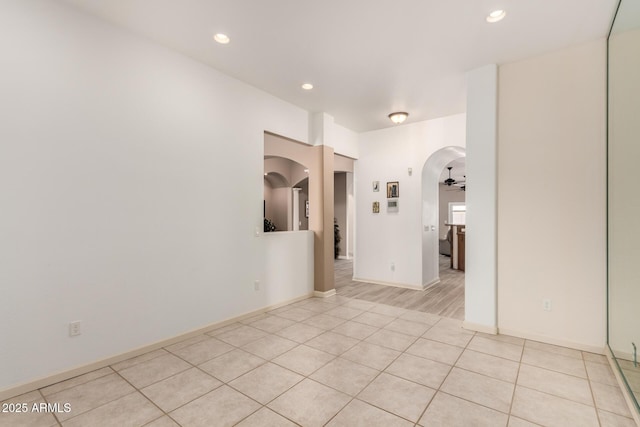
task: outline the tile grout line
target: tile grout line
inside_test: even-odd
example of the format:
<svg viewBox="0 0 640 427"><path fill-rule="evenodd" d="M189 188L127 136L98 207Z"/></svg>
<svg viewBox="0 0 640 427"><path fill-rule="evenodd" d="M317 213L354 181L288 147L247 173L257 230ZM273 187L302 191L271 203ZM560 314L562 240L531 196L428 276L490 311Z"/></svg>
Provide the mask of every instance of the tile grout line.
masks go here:
<svg viewBox="0 0 640 427"><path fill-rule="evenodd" d="M524 357L524 351L526 343L526 339L523 343L521 352L520 357L518 363L518 368L514 382L510 405L509 406L507 421L507 426L511 420L512 416L513 405L515 400L515 395L518 384L519 374L520 376L520 370L522 366L522 361Z"/></svg>
<svg viewBox="0 0 640 427"><path fill-rule="evenodd" d="M161 418L164 416L168 417L179 425L181 425L175 420L167 413L154 402L149 398L139 389L125 378L118 372L116 372L117 375L126 382L134 388L135 392L136 392L142 396L160 411L163 415L155 419L150 421L151 422ZM180 371L183 372L185 371Z"/></svg>
<svg viewBox="0 0 640 427"><path fill-rule="evenodd" d="M584 359L584 355L582 353L582 360L585 371L587 378L589 389L593 403L593 407L596 415L596 419L597 419L599 425L602 426L602 421L601 421L599 412L595 397L595 394L593 390L592 384L591 377L589 374L586 363Z"/></svg>
<svg viewBox="0 0 640 427"><path fill-rule="evenodd" d="M245 419L249 417L258 411L263 408L267 408L269 410L273 410L267 407L267 405L288 391L307 378L314 381L306 376L302 375L303 379L297 382L265 404L259 402L250 396L237 389L230 384L233 381L269 363L273 364L289 371L297 375L301 375L300 374L276 363L271 361L280 355L274 357L270 360L262 359L266 361L265 362L242 374L237 377L230 380L226 382L203 370L197 365L193 365L192 363L178 355L170 351L165 349L166 351L208 375L222 383L221 385L208 392L201 396L195 398L174 409L172 412L176 410L189 404L205 395L210 393L218 389L224 385L230 388L257 403L261 406L260 407L242 419L238 421L238 423ZM243 351L247 351L246 350L233 344L227 342L220 339L216 339L226 344L231 345L234 349L225 352L211 359L205 360L202 364L215 359L236 349ZM167 379L184 372L187 370L185 370L150 385L156 384ZM243 344L246 345L257 341L265 337L261 337ZM297 346L287 351L290 351L298 347L304 343L297 343L296 341ZM265 332L269 335L277 336L276 333ZM319 367L316 371L320 369L332 361L328 361L326 364L321 367ZM199 343L194 343L194 344L184 347L185 348L198 344ZM284 417L284 415L274 411L274 412L279 415ZM163 412L173 420L168 413ZM242 324L245 326L251 326L248 324ZM302 323L301 321L297 321L298 324ZM249 353L255 356L257 356L250 352ZM215 337L211 337L209 338L215 339ZM336 356L331 360L335 360ZM141 390L140 393L144 395ZM325 330L323 333L328 331ZM228 332L232 332L232 330Z"/></svg>
<svg viewBox="0 0 640 427"><path fill-rule="evenodd" d="M377 327L379 330L362 339L359 339L341 334L337 332L333 332L351 339L355 339L358 341L356 343L338 355L332 355L334 358L328 361L320 367L319 367L304 378L326 387L346 395L350 397L349 401L336 412L325 424L329 423L333 419L353 401L365 389L377 378L381 375L384 370L379 370L352 360L346 359L342 357L345 353L349 351L355 347L359 344L365 342L365 339L379 331L385 328L383 326L375 326L358 322L355 322L368 326ZM335 388L330 385L324 384L310 377L312 375L338 358L347 361L351 362L370 369L375 369L379 373L371 380L355 395L351 396L343 391ZM325 331L322 333L331 332L336 328L340 326L349 321L353 321L353 317L352 319L348 319L344 322L335 326L334 328ZM304 380L302 380L273 399L269 403L276 399L285 393L290 390L298 384ZM400 357L405 352L399 352L399 354L395 357L393 361L388 364L387 367ZM395 416L399 416L374 405L371 405ZM407 348L417 341L421 337L417 336L414 340ZM364 310L363 312L355 316L356 317L365 312L369 312L369 310ZM307 342L312 340L312 338L303 343L299 344L303 345ZM398 319L398 316L388 316ZM339 306L343 306L345 304L336 304ZM316 350L323 351L323 350L316 349ZM338 317L337 315L332 317ZM326 312L320 313L325 314ZM379 313L374 313L375 314L381 314ZM379 347L386 348L381 346ZM401 417L399 418L406 419ZM390 323L394 321L388 322ZM364 402L368 404L368 402ZM319 336L323 334L318 335Z"/></svg>
<svg viewBox="0 0 640 427"><path fill-rule="evenodd" d="M183 407L208 394L218 389L224 385L228 385L227 383L203 370L197 365L194 364L175 353L165 347L162 347L163 350L191 366L191 367L181 371L162 379L142 387L145 388L157 384L174 377L194 368L220 382L222 383L218 386L200 396L198 396L173 409L171 412ZM166 416L180 426L181 424L149 398L141 389L139 389L122 376L119 371L114 370L115 372L156 407ZM240 348L231 344L211 336L208 336L206 332L202 334L210 337L207 339L214 339L234 347L233 349L224 352L214 357L214 358L205 360L204 363L231 352L232 351ZM177 349L176 351L184 349L198 344L205 341L203 340ZM131 367L147 362L145 361L132 366ZM155 359L153 358L148 361ZM262 364L258 366L265 365Z"/></svg>
<svg viewBox="0 0 640 427"><path fill-rule="evenodd" d="M42 398L45 402L46 403L55 403L53 402L49 402L46 397L42 392L42 387L41 389L37 389L38 392ZM58 426L62 426L61 422L58 417L57 413L53 412L52 414Z"/></svg>
<svg viewBox="0 0 640 427"><path fill-rule="evenodd" d="M216 331L215 328L202 334L208 338L175 350L176 351L193 346L208 339L212 339L229 345L231 349L221 353L196 365L183 358L165 347L160 348L158 353L149 359L137 362L119 370L115 370L112 365L107 366L112 372L105 375L110 375L114 373L132 387L154 406L159 409L162 415L159 417L146 423L145 425L155 422L165 416L177 423L169 414L162 409L152 400L143 393L142 389L159 383L184 373L190 369L195 368L200 372L220 382L220 384L211 390L174 409L174 411L195 401L225 385L235 391L253 401L257 402L259 406L257 409L236 422L236 424L242 422L264 408L266 410L271 411L288 420L289 418L272 409L267 406L275 400L295 387L306 379L346 395L350 397L346 404L339 409L326 423L330 423L336 417L349 405L355 400L363 401L357 397L384 373L386 374L427 388L433 390L433 388L424 385L390 373L385 371L403 355L408 355L439 363L443 362L419 355L406 352L421 339L427 340L451 346L448 342L441 341L436 339L428 338L423 336L447 318L436 315L440 317L436 323L432 324L416 321L404 319L401 317L412 311L421 312L421 311L403 308L404 313L396 311L394 314L390 314L393 310L382 313L375 311L379 306L392 307L399 307L393 305L383 304L376 302L371 302L371 306L365 309L361 307L355 308L347 304L352 301L361 301L357 298L350 298L342 297L343 299L323 303L330 307L326 310L318 312L311 310L306 310L315 313L308 318L301 320L295 320L284 317L278 316L279 313L270 314L269 312L262 313L254 319L249 323L238 323L238 327L224 332L232 332L236 329L245 326L258 330L266 335L250 341L242 345L247 345L260 340L266 337L277 337L294 342L295 346L266 360L263 358L239 346L227 342L209 334ZM354 344L338 355L330 354L334 357L311 372L307 375L301 374L277 363L273 361L283 355L308 343L310 341L326 333L331 332L335 334L355 340ZM229 384L239 378L257 369L266 365L268 363L272 364L302 377L301 379L266 403L262 404ZM387 346L365 341L380 331L385 331L400 334L412 338L411 342L388 363L381 369L371 367L360 362L342 357L348 352L360 344L364 343L387 349ZM370 369L375 369L377 372L358 392L351 396L351 395L328 385L322 383L311 378L311 376L338 358L345 360ZM159 380L140 388L135 386L120 373L123 371L154 360L165 355L171 355L184 362L189 365L189 367L166 378ZM223 356L235 350L239 350L250 354L264 360L264 362L244 373L226 382L221 380L199 366ZM421 418L423 417L438 393L443 393L479 406L503 413L503 412L479 403L453 395L442 390L443 386L455 368L493 379L509 383L510 382L461 367L456 366L463 354L467 351L476 351L485 355L502 359L502 357L469 348L470 345L476 337L480 337L490 339L482 336L474 332L464 347L453 345L453 347L462 348L462 350L452 365L450 365L446 375L425 407L416 421L412 421L385 409L364 401L367 404L392 415L411 422L417 426ZM332 317L343 321L330 329L325 329L319 334L305 341L301 342L278 335L278 333L287 328L297 325L308 325L304 322L314 317L323 315ZM581 379L586 379L589 385L589 389L591 394L591 398L598 422L601 423L598 408L596 405L595 396L593 389L593 383L604 384L598 381L592 381L586 366L587 362L582 352L581 355L582 364L586 373L586 378L579 377L575 375L523 362L524 354L528 340L525 340L522 345L515 382L513 384L513 390L507 416L507 421L511 421L516 390L523 365L532 366L544 370ZM403 320L428 326L427 330L418 336L412 335L407 335L401 332L386 328L396 320ZM375 332L361 338L347 335L334 330L348 322L353 322L358 324L376 328ZM295 322L295 323L278 329L271 332L251 325L251 323L255 323L266 318L265 316L270 316ZM382 326L375 326L352 319L366 313L375 314L392 318L390 322ZM362 312L349 319L327 313L340 307ZM555 398L560 399L590 407L592 406L574 400L524 386L520 386ZM135 392L131 392L74 416L64 422L68 421L78 416L80 416L102 407L126 396L129 396ZM571 359L578 360L578 358L572 357L565 354L555 354L548 349L534 348L529 347L530 349ZM94 381L103 377L99 377L89 381L64 389L52 394L53 395ZM292 307L291 309L298 308L304 309L304 306L318 299L312 298L307 298L306 304ZM41 397L47 402L50 400L43 394L42 388L37 390ZM53 414L57 425L61 426L62 424L57 415ZM503 344L518 345L498 340L491 340ZM311 346L307 347L326 353L324 350L320 350ZM142 357L149 353L145 353L136 357ZM296 424L295 420L289 420ZM381 308L379 311L387 310ZM613 414L620 415L613 412Z"/></svg>
<svg viewBox="0 0 640 427"><path fill-rule="evenodd" d="M274 357L270 360L265 359L265 363L262 364L227 382L223 382L223 384L229 387L248 398L252 400L257 402L261 407L255 411L245 417L241 420L238 421L238 423L249 417L254 414L258 411L263 408L270 410L279 415L287 419L289 419L284 415L277 412L267 406L269 404L284 394L292 389L306 379L313 381L319 384L333 389L341 393L347 394L343 392L326 385L318 382L308 377L311 375L321 369L325 366L330 363L334 360L340 356L331 355L335 357L313 371L313 372L306 376L296 372L286 367L273 362L273 360L281 355L298 347L305 344L296 342L297 345L291 349L288 350L283 353L278 355ZM247 395L240 390L239 390L234 387L230 383L243 376L246 375L262 366L266 365L267 363L271 363L282 368L287 370L295 374L303 377L301 380L295 383L288 388L277 395L267 403L263 404L257 401L252 397ZM255 342L263 338L259 338L246 343L245 345L252 343L250 342ZM324 332L318 335L318 336L332 330L329 330L324 330ZM276 331L272 333L267 334L277 336ZM297 321L298 324L302 324L304 321ZM244 351L246 351L239 347L237 347L231 344L233 346ZM213 377L220 381L222 381L214 376ZM306 341L308 342L314 338L312 338ZM344 407L337 412L339 413ZM351 348L358 344L354 344ZM202 396L192 400L196 400ZM321 313L317 315L325 314ZM339 324L335 327L340 326ZM315 316L310 316L313 317ZM289 325L292 326L294 325ZM321 351L323 350L318 350ZM326 353L329 354L331 353ZM209 359L212 360L214 359ZM207 362L202 362L205 363Z"/></svg>
<svg viewBox="0 0 640 427"><path fill-rule="evenodd" d="M353 397L347 405L349 404L354 400L367 388L379 377L384 373L388 375L392 375L384 371L395 362L399 358L405 353L407 349L417 342L420 337L416 337L412 343L406 347L406 349L398 354L398 355L381 370L379 370L377 375ZM418 422L419 418L414 422L397 414L391 412L387 410L369 402L363 401L365 403L398 417L414 423L414 425ZM338 411L332 419L340 413L342 411ZM384 329L384 327L380 327L378 331ZM359 342L365 342L363 339ZM386 348L387 347L379 346L382 348ZM425 385L419 384L423 387ZM359 363L355 361L351 362ZM374 345L376 344L368 343ZM361 401L363 400L357 399ZM331 421L329 420L327 423ZM395 318L398 319L399 317Z"/></svg>
<svg viewBox="0 0 640 427"><path fill-rule="evenodd" d="M109 375L115 374L126 382L133 387L134 390L121 396L114 398L103 403L95 407L93 407L78 414L72 416L65 420L61 421L58 418L54 413L54 417L59 424L65 423L73 419L109 404L114 402L122 398L133 394L139 390L121 376L116 370L112 373L75 386L47 396L50 397L54 395L89 383ZM39 391L46 403L56 403L49 399L42 393L41 389L37 389L38 393Z"/></svg>
<svg viewBox="0 0 640 427"><path fill-rule="evenodd" d="M471 333L471 337L463 349L463 350L451 366L447 374L444 378L436 390L436 392L430 401L424 409L415 424L419 423L438 393L440 392L449 394L442 390L441 390L446 381L449 377L454 368L464 353L467 349L472 340L476 336L476 332ZM435 327L439 321L433 326Z"/></svg>

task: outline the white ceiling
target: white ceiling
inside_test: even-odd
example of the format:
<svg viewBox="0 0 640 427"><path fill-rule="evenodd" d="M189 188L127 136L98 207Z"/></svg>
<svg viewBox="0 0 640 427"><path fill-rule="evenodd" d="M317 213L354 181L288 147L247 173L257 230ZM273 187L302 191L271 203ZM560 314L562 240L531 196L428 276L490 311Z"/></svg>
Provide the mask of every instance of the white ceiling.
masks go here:
<svg viewBox="0 0 640 427"><path fill-rule="evenodd" d="M449 172L447 168L448 166L452 167L451 173L451 177L457 181L465 181L466 169L466 157L461 157L448 163L442 171L439 178L439 182L442 183L449 177Z"/></svg>
<svg viewBox="0 0 640 427"><path fill-rule="evenodd" d="M356 131L365 131L392 126L386 115L394 111L406 111L411 114L406 123L465 112L465 72L490 63L505 63L606 36L617 0L274 0L63 0L177 50L214 68L312 112L325 112L333 116L337 123ZM495 24L486 23L485 16L494 9L505 9L508 13L504 20ZM231 38L229 45L218 45L211 37L220 31ZM313 91L304 91L299 86L304 82L315 84Z"/></svg>

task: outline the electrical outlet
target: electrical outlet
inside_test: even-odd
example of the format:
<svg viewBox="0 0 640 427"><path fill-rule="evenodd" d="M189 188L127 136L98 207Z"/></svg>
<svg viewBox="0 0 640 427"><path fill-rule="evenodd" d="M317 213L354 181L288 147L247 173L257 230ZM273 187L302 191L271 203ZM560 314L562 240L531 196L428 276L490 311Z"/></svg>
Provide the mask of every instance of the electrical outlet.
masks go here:
<svg viewBox="0 0 640 427"><path fill-rule="evenodd" d="M551 311L552 309L552 301L549 299L544 299L543 302L543 310L546 311Z"/></svg>
<svg viewBox="0 0 640 427"><path fill-rule="evenodd" d="M255 291L259 291L260 289L260 282L259 280L255 280L254 283L254 289Z"/></svg>
<svg viewBox="0 0 640 427"><path fill-rule="evenodd" d="M76 321L69 323L69 335L70 337L77 336L81 334L81 322L79 321Z"/></svg>

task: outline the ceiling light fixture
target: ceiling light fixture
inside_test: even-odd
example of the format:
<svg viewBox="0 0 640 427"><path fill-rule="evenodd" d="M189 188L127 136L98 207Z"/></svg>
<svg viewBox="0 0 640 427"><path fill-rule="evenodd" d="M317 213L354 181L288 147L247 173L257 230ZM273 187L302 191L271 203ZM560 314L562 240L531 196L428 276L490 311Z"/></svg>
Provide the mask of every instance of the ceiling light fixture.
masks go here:
<svg viewBox="0 0 640 427"><path fill-rule="evenodd" d="M308 83L303 83L301 87L305 90L309 90L313 89L314 86L312 84Z"/></svg>
<svg viewBox="0 0 640 427"><path fill-rule="evenodd" d="M227 35L220 33L214 35L214 40L219 43L222 44L227 44L230 42L230 38Z"/></svg>
<svg viewBox="0 0 640 427"><path fill-rule="evenodd" d="M489 23L495 23L501 21L506 15L506 11L502 10L494 10L486 17L486 21Z"/></svg>
<svg viewBox="0 0 640 427"><path fill-rule="evenodd" d="M395 112L388 115L392 122L396 124L400 124L404 122L407 118L409 114L406 112Z"/></svg>

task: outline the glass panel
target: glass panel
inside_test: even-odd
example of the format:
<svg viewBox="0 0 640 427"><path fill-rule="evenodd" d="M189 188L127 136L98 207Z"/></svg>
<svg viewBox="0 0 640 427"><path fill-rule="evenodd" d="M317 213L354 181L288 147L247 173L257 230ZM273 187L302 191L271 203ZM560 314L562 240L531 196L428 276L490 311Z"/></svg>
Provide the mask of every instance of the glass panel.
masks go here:
<svg viewBox="0 0 640 427"><path fill-rule="evenodd" d="M636 346L640 347L640 194L637 187L640 182L640 77L640 0L621 0L608 41L608 260L608 344L638 408L640 397L640 369L634 361L636 357Z"/></svg>

